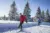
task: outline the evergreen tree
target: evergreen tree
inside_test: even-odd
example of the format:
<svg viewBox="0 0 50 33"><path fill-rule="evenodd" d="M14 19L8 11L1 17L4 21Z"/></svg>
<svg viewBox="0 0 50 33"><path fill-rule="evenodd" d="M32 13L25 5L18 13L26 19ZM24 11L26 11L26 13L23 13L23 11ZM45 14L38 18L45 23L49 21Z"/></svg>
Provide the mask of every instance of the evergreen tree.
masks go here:
<svg viewBox="0 0 50 33"><path fill-rule="evenodd" d="M45 14L43 10L42 12L42 18L46 17L45 16Z"/></svg>
<svg viewBox="0 0 50 33"><path fill-rule="evenodd" d="M27 19L27 21L31 21L29 20L31 15L30 14L31 11L29 7L29 4L28 1L25 7L24 12L23 14L26 15Z"/></svg>
<svg viewBox="0 0 50 33"><path fill-rule="evenodd" d="M49 12L49 10L47 8L46 15L46 22L49 22L50 17Z"/></svg>
<svg viewBox="0 0 50 33"><path fill-rule="evenodd" d="M17 14L16 9L17 11L16 7L15 0L11 6L11 9L9 13L9 19L12 20L16 20L16 16Z"/></svg>
<svg viewBox="0 0 50 33"><path fill-rule="evenodd" d="M46 17L49 17L49 10L47 9L46 13Z"/></svg>
<svg viewBox="0 0 50 33"><path fill-rule="evenodd" d="M36 15L37 18L41 18L41 11L40 7L38 7Z"/></svg>
<svg viewBox="0 0 50 33"><path fill-rule="evenodd" d="M41 13L43 21L44 21L45 18L45 14L43 10Z"/></svg>

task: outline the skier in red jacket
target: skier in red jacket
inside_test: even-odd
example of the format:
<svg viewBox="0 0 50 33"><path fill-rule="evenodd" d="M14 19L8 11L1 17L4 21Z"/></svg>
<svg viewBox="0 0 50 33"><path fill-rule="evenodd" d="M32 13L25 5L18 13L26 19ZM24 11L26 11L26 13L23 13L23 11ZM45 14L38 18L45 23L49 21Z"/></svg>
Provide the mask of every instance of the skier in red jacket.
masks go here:
<svg viewBox="0 0 50 33"><path fill-rule="evenodd" d="M26 16L21 14L20 12L20 23L18 28L21 28L22 31L22 25L26 19Z"/></svg>

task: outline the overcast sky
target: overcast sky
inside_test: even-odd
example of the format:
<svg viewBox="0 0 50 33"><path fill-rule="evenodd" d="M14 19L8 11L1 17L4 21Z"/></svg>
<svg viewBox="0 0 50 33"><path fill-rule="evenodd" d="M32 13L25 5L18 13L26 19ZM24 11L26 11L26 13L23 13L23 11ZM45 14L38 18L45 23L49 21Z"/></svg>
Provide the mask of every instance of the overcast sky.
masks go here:
<svg viewBox="0 0 50 33"><path fill-rule="evenodd" d="M37 9L40 5L41 10L47 11L45 10L49 9L50 12L50 0L28 0L29 5L31 10L31 17L34 17L36 14ZM9 12L11 8L12 7L10 7L14 0L0 0L0 16L4 16L4 15L8 16ZM23 13L25 6L27 2L27 0L15 0L17 11L17 12L22 13Z"/></svg>

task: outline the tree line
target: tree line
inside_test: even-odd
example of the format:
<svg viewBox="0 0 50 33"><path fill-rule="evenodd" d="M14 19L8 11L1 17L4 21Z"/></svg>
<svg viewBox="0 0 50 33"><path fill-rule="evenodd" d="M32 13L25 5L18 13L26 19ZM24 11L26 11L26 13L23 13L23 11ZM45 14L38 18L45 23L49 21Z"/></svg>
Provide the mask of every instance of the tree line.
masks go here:
<svg viewBox="0 0 50 33"><path fill-rule="evenodd" d="M50 16L49 9L47 9L45 13L44 9L42 12L40 8L41 7L38 7L36 15L37 18L41 18L42 21L46 22L50 22Z"/></svg>

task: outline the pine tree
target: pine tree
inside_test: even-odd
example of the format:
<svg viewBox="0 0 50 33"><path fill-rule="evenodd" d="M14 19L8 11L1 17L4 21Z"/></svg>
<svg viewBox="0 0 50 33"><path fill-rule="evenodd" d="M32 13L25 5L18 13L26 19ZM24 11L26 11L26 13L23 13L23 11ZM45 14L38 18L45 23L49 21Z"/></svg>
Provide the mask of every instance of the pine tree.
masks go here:
<svg viewBox="0 0 50 33"><path fill-rule="evenodd" d="M44 21L45 18L45 14L43 10L41 13L43 21Z"/></svg>
<svg viewBox="0 0 50 33"><path fill-rule="evenodd" d="M49 10L47 9L46 13L46 17L49 17Z"/></svg>
<svg viewBox="0 0 50 33"><path fill-rule="evenodd" d="M40 7L38 7L36 15L37 18L41 18L41 11Z"/></svg>
<svg viewBox="0 0 50 33"><path fill-rule="evenodd" d="M25 7L24 12L23 14L26 15L27 19L28 22L29 20L31 15L30 14L31 11L29 7L29 4L28 1Z"/></svg>
<svg viewBox="0 0 50 33"><path fill-rule="evenodd" d="M46 17L45 16L45 14L43 10L42 12L41 15L42 13L42 18Z"/></svg>
<svg viewBox="0 0 50 33"><path fill-rule="evenodd" d="M49 22L50 17L49 12L49 10L47 8L46 15L46 22Z"/></svg>
<svg viewBox="0 0 50 33"><path fill-rule="evenodd" d="M16 16L17 14L16 9L17 11L15 2L14 0L12 6L11 4L11 9L9 13L9 19L12 20L16 20Z"/></svg>

